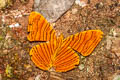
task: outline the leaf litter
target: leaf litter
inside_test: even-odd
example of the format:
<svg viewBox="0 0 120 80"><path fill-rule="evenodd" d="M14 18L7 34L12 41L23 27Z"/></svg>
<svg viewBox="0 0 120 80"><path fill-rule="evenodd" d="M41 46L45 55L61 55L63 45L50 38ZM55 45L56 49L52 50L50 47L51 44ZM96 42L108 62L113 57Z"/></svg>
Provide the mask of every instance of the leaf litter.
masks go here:
<svg viewBox="0 0 120 80"><path fill-rule="evenodd" d="M120 23L120 1L118 0L111 0L107 1L101 0L102 1L95 0L91 0L91 2L84 7L80 7L79 5L74 4L71 9L66 12L58 21L54 23L54 27L58 34L62 32L64 35L66 37L72 34L82 31L92 29L100 29L104 32L104 36L102 41L94 51L91 55L85 58L80 58L80 67L82 64L82 69L80 68L79 70L79 67L75 69L65 73L56 73L60 75L55 75L55 74L50 76L48 72L43 71L37 68L36 67L32 62L28 53L32 46L26 38L27 33L28 17L28 16L32 9L33 2L32 0L26 1L28 2L24 4L20 2L22 1L16 0L12 7L8 7L11 9L10 10L6 8L5 10L0 12L0 16L1 16L4 15L4 19L5 20L0 20L0 25L1 23L0 30L0 79L5 80L27 80L32 79L32 80L36 79L40 77L42 79L47 80L47 78L51 79L51 80L55 79L76 80L80 79L83 80L102 80L100 79L107 80L111 80L119 78L120 70L120 58L119 53L120 55L119 48L119 43L120 35L119 37L120 27L119 29ZM13 14L15 13L13 9L17 9L18 11L18 15L22 10L26 14L23 14L19 17L15 17ZM14 23L19 23L21 27L13 28L9 28L8 26ZM21 5L18 8L17 4ZM7 14L9 16L6 16L3 14ZM12 11L14 12L9 12Z"/></svg>

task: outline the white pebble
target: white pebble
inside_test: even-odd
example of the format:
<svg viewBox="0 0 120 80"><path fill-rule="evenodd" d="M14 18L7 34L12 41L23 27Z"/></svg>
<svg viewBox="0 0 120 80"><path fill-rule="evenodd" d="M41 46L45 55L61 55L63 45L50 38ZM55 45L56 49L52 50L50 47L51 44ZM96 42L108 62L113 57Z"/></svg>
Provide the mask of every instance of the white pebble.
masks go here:
<svg viewBox="0 0 120 80"><path fill-rule="evenodd" d="M80 70L83 70L84 68L84 64L81 64L78 66Z"/></svg>
<svg viewBox="0 0 120 80"><path fill-rule="evenodd" d="M83 7L85 7L87 5L84 1L76 0L75 3L80 6Z"/></svg>
<svg viewBox="0 0 120 80"><path fill-rule="evenodd" d="M19 27L20 25L21 24L17 23L16 22L15 27Z"/></svg>
<svg viewBox="0 0 120 80"><path fill-rule="evenodd" d="M22 15L18 15L18 17L22 17Z"/></svg>
<svg viewBox="0 0 120 80"><path fill-rule="evenodd" d="M19 27L21 25L18 23L14 24L9 25L10 28L17 27Z"/></svg>
<svg viewBox="0 0 120 80"><path fill-rule="evenodd" d="M76 9L72 9L72 14L76 14L78 10L75 8Z"/></svg>
<svg viewBox="0 0 120 80"><path fill-rule="evenodd" d="M35 78L35 80L41 80L41 76L39 75L38 74Z"/></svg>
<svg viewBox="0 0 120 80"><path fill-rule="evenodd" d="M13 23L12 25L9 25L10 28L14 27Z"/></svg>

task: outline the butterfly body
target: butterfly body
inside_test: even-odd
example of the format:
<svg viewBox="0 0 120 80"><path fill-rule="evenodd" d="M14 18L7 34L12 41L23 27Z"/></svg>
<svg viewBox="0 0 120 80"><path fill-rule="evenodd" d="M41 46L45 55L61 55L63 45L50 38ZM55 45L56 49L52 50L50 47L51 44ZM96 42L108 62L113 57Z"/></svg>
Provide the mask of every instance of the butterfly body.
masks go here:
<svg viewBox="0 0 120 80"><path fill-rule="evenodd" d="M74 35L72 35L64 39L62 34L58 37L57 38L55 30L52 27L42 15L36 12L32 12L29 17L29 21L28 30L29 33L27 37L29 41L46 41L43 43L41 43L33 47L30 51L31 58L33 62L34 62L36 66L43 70L49 70L47 71L54 70L57 72L65 72L70 70L76 67L79 63L79 57L77 53L75 52L77 51L84 56L87 56L91 54L91 53L97 45L101 40L103 32L99 30L90 30L81 32Z"/></svg>

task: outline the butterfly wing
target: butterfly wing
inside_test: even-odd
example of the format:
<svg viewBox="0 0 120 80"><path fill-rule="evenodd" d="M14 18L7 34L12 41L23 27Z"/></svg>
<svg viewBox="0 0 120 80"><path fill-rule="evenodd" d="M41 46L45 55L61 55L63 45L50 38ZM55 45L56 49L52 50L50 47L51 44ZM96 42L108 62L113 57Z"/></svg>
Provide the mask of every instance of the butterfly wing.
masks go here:
<svg viewBox="0 0 120 80"><path fill-rule="evenodd" d="M79 63L79 58L78 54L76 54L74 50L72 48L68 47L67 48L63 47L57 52L57 53L55 57L55 62L54 60L53 66L56 72L65 72L70 70L76 67L76 65L80 64Z"/></svg>
<svg viewBox="0 0 120 80"><path fill-rule="evenodd" d="M56 47L54 44L56 43L53 42L48 42L44 43L41 43L33 47L30 51L31 59L35 64L35 65L41 69L45 70L49 70L52 66L52 58L51 57L55 51Z"/></svg>
<svg viewBox="0 0 120 80"><path fill-rule="evenodd" d="M84 31L71 36L65 39L63 45L67 47L68 46L69 46L73 49L77 51L83 55L83 56L87 56L90 55L90 54L98 44L101 40L103 32L99 30L87 30L89 31Z"/></svg>
<svg viewBox="0 0 120 80"><path fill-rule="evenodd" d="M57 36L53 36L56 35L55 32L55 31L50 24L51 23L48 23L46 19L39 13L35 12L31 12L30 16L29 17L28 29L29 35L27 37L29 41L48 41L55 38Z"/></svg>

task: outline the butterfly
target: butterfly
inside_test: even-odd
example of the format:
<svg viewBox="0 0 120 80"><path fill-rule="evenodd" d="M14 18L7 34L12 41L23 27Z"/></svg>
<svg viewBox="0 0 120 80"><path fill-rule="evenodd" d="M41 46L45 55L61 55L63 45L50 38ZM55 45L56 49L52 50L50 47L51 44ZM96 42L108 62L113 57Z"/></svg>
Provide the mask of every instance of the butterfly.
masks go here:
<svg viewBox="0 0 120 80"><path fill-rule="evenodd" d="M29 54L31 55L31 59L37 67L41 68L40 69L49 71L53 70L57 72L65 72L70 70L76 67L79 63L79 56L76 52L76 51L80 53L81 55L86 56L90 55L94 49L98 44L101 41L103 33L101 30L91 30L85 31L78 33L75 34L68 37L64 39L63 34L61 34L58 38L55 31L50 24L40 13L36 12L31 12L29 17L28 30L29 35L28 33L27 39L32 42L33 41L43 41L45 42L36 45L31 49Z"/></svg>

